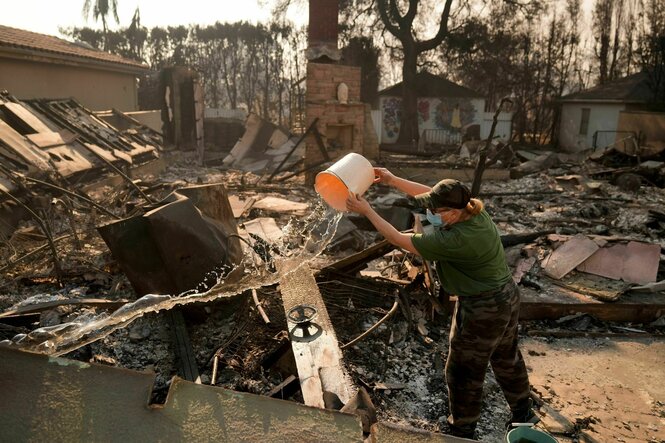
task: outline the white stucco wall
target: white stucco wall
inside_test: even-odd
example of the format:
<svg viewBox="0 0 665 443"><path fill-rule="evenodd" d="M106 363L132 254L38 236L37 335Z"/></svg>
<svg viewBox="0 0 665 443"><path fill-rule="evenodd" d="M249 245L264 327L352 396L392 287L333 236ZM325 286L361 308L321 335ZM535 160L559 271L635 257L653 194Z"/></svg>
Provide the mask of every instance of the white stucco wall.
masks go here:
<svg viewBox="0 0 665 443"><path fill-rule="evenodd" d="M595 131L616 131L620 112L626 109L624 104L583 103L565 103L562 105L559 141L562 150L570 152L575 152L593 148L593 139ZM597 147L603 147L614 142L617 134L609 133L598 133ZM583 108L590 108L588 128L586 135L580 134L580 128Z"/></svg>
<svg viewBox="0 0 665 443"><path fill-rule="evenodd" d="M419 130L421 134L427 130L435 130L446 133L455 133L450 127L454 106L459 105L462 110L459 115L463 127L474 124L483 125L485 99L453 98L442 98L428 97L418 99L418 112ZM381 96L379 102L379 109L381 113L381 143L396 143L399 134L400 118L399 113L401 98L393 96Z"/></svg>

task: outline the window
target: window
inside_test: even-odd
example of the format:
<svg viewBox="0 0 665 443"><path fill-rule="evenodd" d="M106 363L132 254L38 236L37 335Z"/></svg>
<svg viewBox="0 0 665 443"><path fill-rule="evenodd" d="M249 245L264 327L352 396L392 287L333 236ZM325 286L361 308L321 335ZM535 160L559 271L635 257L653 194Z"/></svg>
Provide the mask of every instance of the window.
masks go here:
<svg viewBox="0 0 665 443"><path fill-rule="evenodd" d="M589 122L590 114L590 108L584 108L580 109L582 110L580 126L579 134L582 135L587 135L588 131Z"/></svg>

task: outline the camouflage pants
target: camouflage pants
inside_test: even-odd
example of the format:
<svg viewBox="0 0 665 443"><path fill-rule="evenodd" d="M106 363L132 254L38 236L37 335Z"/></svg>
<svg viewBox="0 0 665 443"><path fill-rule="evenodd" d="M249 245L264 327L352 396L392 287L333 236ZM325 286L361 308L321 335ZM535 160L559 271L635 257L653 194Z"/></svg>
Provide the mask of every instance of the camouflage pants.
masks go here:
<svg viewBox="0 0 665 443"><path fill-rule="evenodd" d="M518 348L518 336L517 331L520 300L519 290L512 281L493 294L470 297L459 297L456 306L450 334L450 347L446 367L446 380L449 392L450 414L448 421L451 427L466 432L473 432L480 415L483 384L488 364L491 363L495 376L512 410L517 410L529 401L530 389L525 363Z"/></svg>

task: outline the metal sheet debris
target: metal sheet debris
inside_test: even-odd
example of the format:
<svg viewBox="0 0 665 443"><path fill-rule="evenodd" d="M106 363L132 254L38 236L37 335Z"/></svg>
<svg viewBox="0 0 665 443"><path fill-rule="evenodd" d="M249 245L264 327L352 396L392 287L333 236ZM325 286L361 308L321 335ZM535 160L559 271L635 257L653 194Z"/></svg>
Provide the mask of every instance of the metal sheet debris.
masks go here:
<svg viewBox="0 0 665 443"><path fill-rule="evenodd" d="M275 441L359 442L363 440L361 423L357 416L323 409L308 407L294 402L197 384L174 378L164 405L147 405L154 379L154 374L53 357L0 348L0 389L3 393L0 412L5 421L0 430L0 441L242 441L254 442Z"/></svg>
<svg viewBox="0 0 665 443"><path fill-rule="evenodd" d="M223 267L238 264L242 256L237 230L223 184L182 189L170 195L156 208L142 215L101 226L99 231L139 295L150 293L165 294L179 294L200 284L208 285L216 282L216 275L210 273Z"/></svg>

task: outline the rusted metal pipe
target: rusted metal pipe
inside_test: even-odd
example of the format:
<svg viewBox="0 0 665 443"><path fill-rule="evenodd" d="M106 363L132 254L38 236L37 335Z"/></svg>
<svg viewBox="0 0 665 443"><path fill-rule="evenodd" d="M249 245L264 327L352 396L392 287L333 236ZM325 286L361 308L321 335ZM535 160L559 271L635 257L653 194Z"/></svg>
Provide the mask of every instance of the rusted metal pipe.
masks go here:
<svg viewBox="0 0 665 443"><path fill-rule="evenodd" d="M30 182L52 188L64 193L68 195L79 199L91 205L102 212L112 217L117 220L122 219L101 205L86 197L78 194L72 191L70 191L60 186L37 179L31 177L23 176L24 179Z"/></svg>
<svg viewBox="0 0 665 443"><path fill-rule="evenodd" d="M126 181L139 192L141 196L145 199L148 204L153 204L152 200L147 196L133 180L111 162L106 159L92 148L91 148L84 143L81 143L81 146L85 147L90 153L105 164L110 168L121 176Z"/></svg>
<svg viewBox="0 0 665 443"><path fill-rule="evenodd" d="M270 324L270 320L266 314L260 303L258 299L258 295L256 289L252 289L252 296L256 307L263 319L266 324Z"/></svg>
<svg viewBox="0 0 665 443"><path fill-rule="evenodd" d="M60 283L62 272L55 245L51 232L42 218L40 217L28 206L10 193L0 188L0 192L8 197L13 201L21 206L30 213L33 218L37 222L47 238L53 256L54 270L59 283Z"/></svg>

